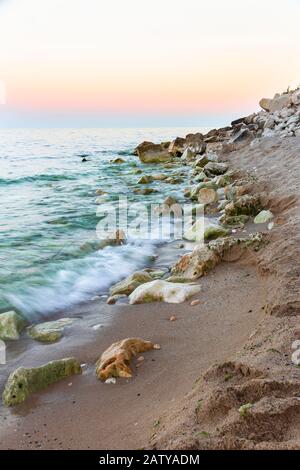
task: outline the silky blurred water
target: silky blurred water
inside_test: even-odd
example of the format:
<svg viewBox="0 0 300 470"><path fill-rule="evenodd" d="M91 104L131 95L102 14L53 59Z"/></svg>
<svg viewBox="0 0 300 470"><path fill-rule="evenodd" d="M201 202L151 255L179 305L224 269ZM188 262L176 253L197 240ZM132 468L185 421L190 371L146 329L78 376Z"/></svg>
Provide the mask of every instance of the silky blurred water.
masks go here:
<svg viewBox="0 0 300 470"><path fill-rule="evenodd" d="M166 169L158 165L143 165L131 153L134 147L145 139L159 143L200 129L162 128L158 129L54 129L0 130L0 309L15 308L31 319L88 300L92 295L102 293L113 283L136 270L149 264L157 246L156 242L136 239L122 246L97 249L96 225L100 221L96 214L97 207L95 191L99 188L107 192L108 196L103 197L103 203L116 204L120 195L126 195L130 204L142 200L148 204L155 201L162 202L167 195L182 197L182 185L174 185L158 182L151 184L160 192L145 196L134 194L133 190L142 186L137 184L140 175L135 172L140 168L144 173L175 173L172 169ZM127 162L119 166L110 161L118 156ZM88 161L82 163L83 155Z"/></svg>

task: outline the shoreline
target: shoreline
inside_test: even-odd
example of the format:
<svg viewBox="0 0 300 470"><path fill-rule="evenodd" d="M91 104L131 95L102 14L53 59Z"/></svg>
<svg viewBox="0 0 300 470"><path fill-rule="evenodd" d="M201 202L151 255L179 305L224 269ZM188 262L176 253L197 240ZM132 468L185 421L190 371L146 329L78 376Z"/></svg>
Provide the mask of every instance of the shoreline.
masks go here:
<svg viewBox="0 0 300 470"><path fill-rule="evenodd" d="M290 358L292 343L300 334L296 327L300 301L297 288L298 276L298 226L300 219L297 205L299 164L300 138L296 136L255 137L253 119L244 129L245 119L236 123L238 139L230 143L221 141L223 149L217 149L220 164L229 161L229 169L239 173L233 178L234 189L245 186L251 181L247 194L261 194L262 207L274 212L274 225L271 229L262 224L259 228L267 242L258 250L245 249L242 256L230 258L233 250L222 251L220 264L197 279L186 279L201 285L201 292L183 304L154 303L124 304L122 300L114 305L107 305L102 301L79 306L73 312L81 312L82 318L68 329L60 342L49 345L34 344L29 350L21 340L16 346L14 366L27 364L32 367L53 358L76 356L83 365L83 376L71 377L33 395L23 404L11 410L0 408L0 448L64 448L125 449L147 447L160 449L263 448L299 448L298 419L300 412L299 398L295 395L300 382L300 372ZM104 350L118 339L137 336L161 344L161 350L146 352L141 367L133 360L134 376L130 379L118 379L115 384L100 383L95 376L94 364ZM233 242L239 235L246 241L256 227L251 223L244 229L234 229ZM104 317L111 316L112 320L97 331L90 327L100 319L99 309ZM215 134L223 136L230 131L222 129L211 134L209 144L216 148L220 146ZM178 258L191 262L192 257L177 250ZM190 140L191 147L199 145L199 136ZM179 263L174 265L186 276L185 267ZM168 254L163 264L175 263ZM246 405L248 410L244 416L239 409ZM191 300L200 299L197 305L191 307ZM286 429L286 438L280 434L280 428ZM287 164L293 165L293 173L288 169ZM289 416L294 413L296 417L289 422ZM234 195L233 204L241 197ZM161 249L162 260L167 250ZM168 321L173 314L177 321Z"/></svg>

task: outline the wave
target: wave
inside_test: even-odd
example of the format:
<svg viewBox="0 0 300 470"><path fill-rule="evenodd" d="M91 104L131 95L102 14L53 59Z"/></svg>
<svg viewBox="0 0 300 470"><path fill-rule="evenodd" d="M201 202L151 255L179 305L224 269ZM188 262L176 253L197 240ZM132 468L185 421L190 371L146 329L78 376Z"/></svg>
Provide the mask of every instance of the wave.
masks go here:
<svg viewBox="0 0 300 470"><path fill-rule="evenodd" d="M108 247L89 255L84 258L68 260L61 264L55 272L50 273L46 271L39 279L37 284L29 281L27 285L21 284L15 285L13 290L8 288L3 296L10 306L18 310L31 322L56 311L60 311L71 307L83 302L90 300L93 295L106 293L108 288L113 284L124 278L133 272L144 267L149 264L155 252L155 244L151 243L146 244L136 241L136 242L117 247Z"/></svg>
<svg viewBox="0 0 300 470"><path fill-rule="evenodd" d="M30 182L51 182L65 180L76 180L78 177L75 175L61 174L39 174L41 175L27 176L16 178L0 178L0 186L3 185L9 185L18 184Z"/></svg>

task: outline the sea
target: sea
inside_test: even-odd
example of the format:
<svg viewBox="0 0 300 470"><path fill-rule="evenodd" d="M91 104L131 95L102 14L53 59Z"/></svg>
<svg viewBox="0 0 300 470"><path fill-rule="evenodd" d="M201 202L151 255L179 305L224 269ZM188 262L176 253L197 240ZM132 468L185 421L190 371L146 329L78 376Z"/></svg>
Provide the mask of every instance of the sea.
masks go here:
<svg viewBox="0 0 300 470"><path fill-rule="evenodd" d="M143 141L161 142L202 130L192 128L102 129L0 129L0 312L15 309L32 321L89 300L96 295L103 295L111 285L137 270L151 265L160 244L167 242L166 237L142 237L138 235L129 237L126 243L115 246L99 247L99 235L97 228L104 217L101 211L111 214L121 199L128 202L129 208L161 202L169 195L181 200L186 182L172 185L157 180L150 185L156 192L146 195L134 192L148 186L137 183L141 176L155 173L174 174L174 168L166 168L161 165L143 165L133 153L133 149ZM124 163L114 163L116 158L121 158Z"/></svg>

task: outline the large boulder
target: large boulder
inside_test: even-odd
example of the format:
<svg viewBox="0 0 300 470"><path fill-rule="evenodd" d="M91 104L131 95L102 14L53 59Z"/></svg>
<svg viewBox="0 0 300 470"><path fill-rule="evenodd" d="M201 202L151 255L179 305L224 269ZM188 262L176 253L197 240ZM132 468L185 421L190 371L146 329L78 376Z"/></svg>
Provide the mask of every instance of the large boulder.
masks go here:
<svg viewBox="0 0 300 470"><path fill-rule="evenodd" d="M142 271L137 271L125 279L119 282L112 287L110 289L110 295L113 296L121 294L129 295L138 287L142 284L146 283L147 282L152 281L152 277L151 276L148 272Z"/></svg>
<svg viewBox="0 0 300 470"><path fill-rule="evenodd" d="M100 380L105 381L112 377L119 377L128 378L132 377L132 370L129 365L132 358L143 352L155 349L160 349L160 346L139 338L128 338L115 343L114 343L106 350L105 350L96 364L96 375Z"/></svg>
<svg viewBox="0 0 300 470"><path fill-rule="evenodd" d="M160 301L170 303L181 303L188 299L194 295L200 292L201 288L199 285L183 285L175 283L171 283L166 281L160 280L154 280L154 281L144 284L139 287L129 296L130 304L146 303Z"/></svg>
<svg viewBox="0 0 300 470"><path fill-rule="evenodd" d="M5 406L13 406L24 402L32 393L46 388L50 385L58 381L73 375L80 374L82 373L81 364L74 358L68 358L66 359L56 360L35 368L29 368L21 367L12 372L9 377L5 386L2 398Z"/></svg>
<svg viewBox="0 0 300 470"><path fill-rule="evenodd" d="M237 199L238 200L233 201L226 205L225 210L225 214L228 216L236 216L241 215L256 216L262 209L261 199L259 195L244 195Z"/></svg>
<svg viewBox="0 0 300 470"><path fill-rule="evenodd" d="M228 166L226 163L210 162L206 164L203 171L208 177L212 177L220 175L222 175L227 172L228 168Z"/></svg>
<svg viewBox="0 0 300 470"><path fill-rule="evenodd" d="M212 250L210 248L208 245L202 245L195 247L192 253L184 255L173 267L171 271L173 275L183 278L183 279L194 280L205 275L215 267L221 260L220 256Z"/></svg>
<svg viewBox="0 0 300 470"><path fill-rule="evenodd" d="M168 142L166 143L156 144L149 142L144 142L135 149L140 160L144 163L163 163L171 160L172 156L168 151L170 143Z"/></svg>
<svg viewBox="0 0 300 470"><path fill-rule="evenodd" d="M28 332L29 336L38 341L44 343L50 343L58 341L63 335L64 327L72 324L73 320L70 318L62 318L55 321L41 323L41 324L34 325L28 328Z"/></svg>
<svg viewBox="0 0 300 470"><path fill-rule="evenodd" d="M290 94L286 93L287 94L278 95L274 95L276 96L272 99L262 98L259 103L262 109L266 110L265 111L273 113L277 111L280 111L291 104L291 98Z"/></svg>
<svg viewBox="0 0 300 470"><path fill-rule="evenodd" d="M185 149L186 143L186 139L184 138L178 137L172 141L169 146L168 150L171 155L176 156L181 156L183 153Z"/></svg>
<svg viewBox="0 0 300 470"><path fill-rule="evenodd" d="M27 322L18 314L14 311L9 311L4 313L0 314L0 340L18 340L21 332L24 328Z"/></svg>

